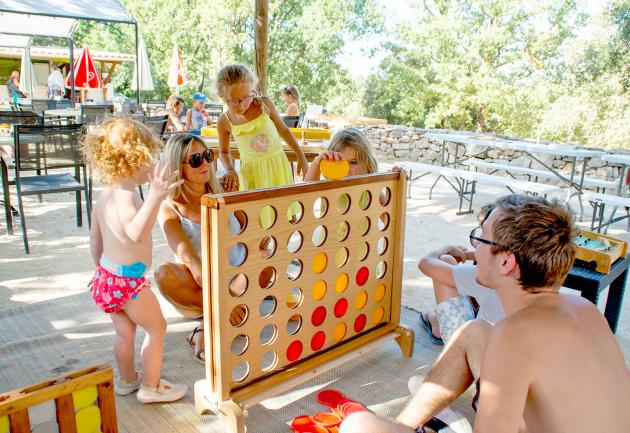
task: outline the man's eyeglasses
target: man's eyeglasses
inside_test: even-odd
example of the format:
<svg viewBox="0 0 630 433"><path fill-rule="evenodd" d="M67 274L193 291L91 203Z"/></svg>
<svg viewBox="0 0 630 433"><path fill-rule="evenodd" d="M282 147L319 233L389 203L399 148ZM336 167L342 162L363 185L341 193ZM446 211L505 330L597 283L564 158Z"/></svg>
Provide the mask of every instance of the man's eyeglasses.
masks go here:
<svg viewBox="0 0 630 433"><path fill-rule="evenodd" d="M225 99L225 100L227 104L232 106L241 105L245 103L251 102L254 96L255 95L251 94L241 99Z"/></svg>
<svg viewBox="0 0 630 433"><path fill-rule="evenodd" d="M191 168L198 168L202 165L204 158L207 163L211 163L213 160L213 153L211 149L207 149L202 153L196 153L190 156L189 160L184 162L185 164L189 164Z"/></svg>
<svg viewBox="0 0 630 433"><path fill-rule="evenodd" d="M482 227L480 226L473 229L470 233L469 237L471 245L476 248L478 247L481 242L488 245L500 247L500 245L494 242L481 237L482 235Z"/></svg>

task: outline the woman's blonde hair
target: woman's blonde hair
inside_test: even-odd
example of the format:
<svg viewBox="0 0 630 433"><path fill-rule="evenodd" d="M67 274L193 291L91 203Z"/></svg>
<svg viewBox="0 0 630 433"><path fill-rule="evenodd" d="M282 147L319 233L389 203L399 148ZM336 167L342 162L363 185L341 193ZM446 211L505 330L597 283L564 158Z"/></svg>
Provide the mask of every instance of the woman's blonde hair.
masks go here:
<svg viewBox="0 0 630 433"><path fill-rule="evenodd" d="M191 152L194 142L197 141L206 148L205 144L199 137L186 133L179 133L171 136L168 141L163 151L163 163L168 165L169 173L173 173L176 169L180 173L174 181L175 182L182 178L182 167L183 159ZM223 190L216 176L213 164L209 164L209 178L206 184L206 192L215 194L222 193ZM170 199L175 200L182 197L185 202L189 201L186 193L189 188L185 182L176 188L171 190L169 194Z"/></svg>
<svg viewBox="0 0 630 433"><path fill-rule="evenodd" d="M358 129L350 127L342 130L338 132L334 135L328 148L331 151L340 152L344 147L349 147L355 150L357 160L362 170L367 174L376 173L378 169L378 164L372 152L371 146L366 136Z"/></svg>
<svg viewBox="0 0 630 433"><path fill-rule="evenodd" d="M245 82L250 84L254 93L254 104L260 107L269 116L269 109L262 99L262 96L255 89L258 83L258 79L257 78L248 67L242 64L229 64L220 69L217 75L216 84L217 95L224 100L229 86Z"/></svg>
<svg viewBox="0 0 630 433"><path fill-rule="evenodd" d="M158 153L161 143L158 137L144 125L130 118L118 117L107 117L94 131L86 135L83 142L83 150L88 162L103 183L110 184L117 180L130 177L134 171L151 166L154 155Z"/></svg>
<svg viewBox="0 0 630 433"><path fill-rule="evenodd" d="M291 95L298 106L299 108L300 103L299 98L300 98L298 90L296 86L292 85L286 85L281 90L283 94L286 94Z"/></svg>

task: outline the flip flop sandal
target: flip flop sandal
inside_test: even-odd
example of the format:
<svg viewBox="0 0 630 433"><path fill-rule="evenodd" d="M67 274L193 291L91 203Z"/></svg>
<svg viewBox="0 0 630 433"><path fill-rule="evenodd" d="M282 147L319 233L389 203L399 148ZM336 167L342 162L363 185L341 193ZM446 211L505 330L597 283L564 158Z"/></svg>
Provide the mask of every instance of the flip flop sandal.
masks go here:
<svg viewBox="0 0 630 433"><path fill-rule="evenodd" d="M425 313L420 313L420 318L424 328L427 332L429 337L433 343L433 344L438 345L444 345L444 343L442 339L437 337L433 334L432 326L428 318L429 317L425 317Z"/></svg>
<svg viewBox="0 0 630 433"><path fill-rule="evenodd" d="M187 337L187 341L190 346L194 347L195 345L194 340L194 336L199 332L203 332L204 330L203 328L195 327L191 334ZM194 356L197 361L203 364L205 364L205 360L201 356L202 353L204 353L204 349L200 349L202 350L195 350Z"/></svg>

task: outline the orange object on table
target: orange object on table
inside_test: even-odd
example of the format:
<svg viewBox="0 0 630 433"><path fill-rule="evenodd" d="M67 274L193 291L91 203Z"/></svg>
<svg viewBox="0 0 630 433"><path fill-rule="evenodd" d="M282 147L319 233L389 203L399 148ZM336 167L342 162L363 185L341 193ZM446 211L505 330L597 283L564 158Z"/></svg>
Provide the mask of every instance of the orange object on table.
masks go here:
<svg viewBox="0 0 630 433"><path fill-rule="evenodd" d="M328 412L326 413L319 413L312 416L312 420L317 424L328 429L334 427L338 427L341 423L343 419L342 419L340 415L333 413Z"/></svg>
<svg viewBox="0 0 630 433"><path fill-rule="evenodd" d="M322 160L320 163L320 170L323 176L329 179L341 179L348 175L349 171L349 164L345 159L338 162L334 161L326 160Z"/></svg>

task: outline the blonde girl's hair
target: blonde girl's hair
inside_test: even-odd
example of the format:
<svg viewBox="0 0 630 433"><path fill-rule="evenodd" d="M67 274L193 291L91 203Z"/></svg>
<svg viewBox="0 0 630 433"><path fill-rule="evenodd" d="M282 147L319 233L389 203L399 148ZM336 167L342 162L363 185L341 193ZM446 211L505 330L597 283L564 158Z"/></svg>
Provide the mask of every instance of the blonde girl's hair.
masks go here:
<svg viewBox="0 0 630 433"><path fill-rule="evenodd" d="M163 161L165 165L168 164L169 173L173 173L176 169L179 173L174 182L182 178L182 161L191 151L195 140L206 147L205 143L198 137L187 133L179 133L171 136L166 145L163 152ZM209 178L206 184L206 192L216 194L224 192L221 186L217 179L213 164L209 164ZM185 181L183 184L170 191L169 196L172 201L182 197L185 202L189 202L186 192L190 192Z"/></svg>
<svg viewBox="0 0 630 433"><path fill-rule="evenodd" d="M286 94L290 94L293 98L298 106L299 108L300 104L299 98L300 98L298 90L296 86L292 85L287 85L283 87L282 92L282 93Z"/></svg>
<svg viewBox="0 0 630 433"><path fill-rule="evenodd" d="M217 95L221 98L225 100L225 96L229 87L233 85L245 82L250 84L254 92L254 99L253 103L261 108L265 114L269 115L269 109L263 101L262 96L255 89L258 83L258 79L257 78L248 67L242 64L228 64L219 70L216 80L216 85Z"/></svg>
<svg viewBox="0 0 630 433"><path fill-rule="evenodd" d="M367 174L376 173L378 169L378 164L372 152L371 146L366 136L358 129L350 127L342 130L338 132L334 135L328 148L331 151L340 152L344 147L349 147L355 150L357 160L362 170Z"/></svg>
<svg viewBox="0 0 630 433"><path fill-rule="evenodd" d="M176 105L180 104L184 104L185 100L181 96L173 94L167 99L166 104L167 108L170 108L175 106Z"/></svg>
<svg viewBox="0 0 630 433"><path fill-rule="evenodd" d="M120 179L131 177L135 170L151 166L154 157L160 149L161 141L153 132L144 125L130 118L118 117L108 117L92 132L87 134L83 141L83 151L88 162L103 183L110 184Z"/></svg>

